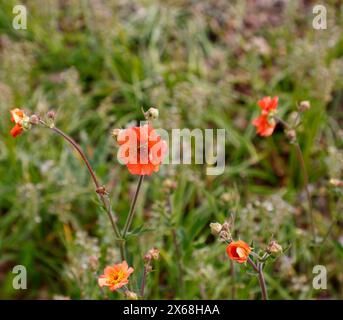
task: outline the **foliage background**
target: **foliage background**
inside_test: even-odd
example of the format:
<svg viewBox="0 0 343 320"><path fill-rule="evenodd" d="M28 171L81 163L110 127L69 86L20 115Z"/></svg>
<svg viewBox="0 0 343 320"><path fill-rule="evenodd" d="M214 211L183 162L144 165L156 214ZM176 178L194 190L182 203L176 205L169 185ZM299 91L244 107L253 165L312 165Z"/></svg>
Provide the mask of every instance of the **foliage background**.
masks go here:
<svg viewBox="0 0 343 320"><path fill-rule="evenodd" d="M160 118L156 126L164 128L225 128L228 132L225 173L219 176L205 176L205 165L163 166L160 172L145 180L134 223L137 233L142 225L152 230L129 238L130 264L136 268L134 282L139 283L143 265L142 256L152 245L161 248L161 258L148 280L148 298L258 299L260 295L257 277L236 264L234 279L230 274L230 263L225 254L225 247L210 235L208 223L235 216L235 235L263 250L272 236L288 250L278 260L266 266L266 279L271 299L343 298L342 283L343 236L342 231L342 189L329 185L330 178L342 179L343 68L343 10L341 1L323 1L327 9L328 30L314 30L312 8L318 1L249 0L239 1L211 0L204 1L176 0L153 1L49 0L21 1L28 8L28 30L13 30L12 25L14 0L0 0L0 298L60 298L87 299L121 298L118 294L99 290L96 278L106 264L118 262L119 256L107 217L99 208L92 183L80 160L66 143L45 128L36 128L16 139L9 136L10 124L8 111L16 105L41 114L53 108L58 113L57 125L72 136L84 147L100 179L110 189L114 209L123 224L137 180L117 163L115 145L109 134L111 130L142 118L140 107L159 106ZM280 111L284 118L291 118L299 100L310 100L313 107L304 115L299 137L309 171L318 233L325 241L321 246L313 247L304 209L305 202L301 174L294 152L279 127L271 138L265 139L256 136L251 120L259 112L255 102L264 95L280 95ZM18 291L12 288L12 267L18 264L26 265L28 273L28 290ZM328 290L312 289L312 269L315 264L325 265L328 273ZM161 186L167 178L176 182L177 187L169 196ZM93 254L100 257L100 266L98 272L91 271L89 259ZM173 238L174 231L183 257L178 264Z"/></svg>

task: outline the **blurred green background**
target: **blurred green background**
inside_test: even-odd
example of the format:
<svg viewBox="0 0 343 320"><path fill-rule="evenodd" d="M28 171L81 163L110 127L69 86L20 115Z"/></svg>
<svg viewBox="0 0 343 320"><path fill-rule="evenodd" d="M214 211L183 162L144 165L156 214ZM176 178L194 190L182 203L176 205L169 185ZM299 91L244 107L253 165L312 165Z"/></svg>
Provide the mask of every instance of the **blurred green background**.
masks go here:
<svg viewBox="0 0 343 320"><path fill-rule="evenodd" d="M343 298L343 276L342 189L329 183L330 179L342 179L343 165L343 32L343 7L341 1L322 1L327 10L327 30L314 30L312 8L319 1L225 0L192 1L188 0L161 1L41 0L21 1L27 8L27 30L15 30L12 26L14 0L0 0L0 299L33 299L90 299L121 298L118 294L99 290L96 279L105 265L119 262L119 253L107 218L100 208L88 173L70 147L47 129L37 127L14 140L8 133L11 127L9 110L16 106L42 114L52 109L57 111L56 125L80 142L100 179L111 192L113 206L123 226L137 181L116 159L116 146L110 135L111 129L125 126L142 118L141 107L158 106L161 117L154 126L164 128L226 128L226 170L221 176L205 176L206 165L167 165L144 181L133 226L137 231L128 240L129 263L136 269L131 281L139 285L143 265L142 257L153 245L161 249L161 258L148 278L147 299L259 299L260 293L257 277L243 266L235 265L233 278L224 246L210 234L209 223L235 216L234 236L254 245L255 250L264 249L272 237L288 250L279 258L266 266L265 273L270 299ZM299 138L309 172L316 227L323 243L313 248L305 211L306 205L302 177L295 153L279 126L273 136L267 139L256 136L251 120L258 114L257 100L265 95L279 95L279 111L284 119L292 119L298 101L310 100L312 107L304 116L299 131ZM12 268L19 264L27 266L28 290L14 290ZM313 290L313 267L317 264L327 267L328 290ZM161 186L167 179L176 183L176 189L168 193ZM89 262L91 256L99 257L100 268L93 272ZM175 238L182 256L179 261L176 257ZM138 234L143 224L146 232Z"/></svg>

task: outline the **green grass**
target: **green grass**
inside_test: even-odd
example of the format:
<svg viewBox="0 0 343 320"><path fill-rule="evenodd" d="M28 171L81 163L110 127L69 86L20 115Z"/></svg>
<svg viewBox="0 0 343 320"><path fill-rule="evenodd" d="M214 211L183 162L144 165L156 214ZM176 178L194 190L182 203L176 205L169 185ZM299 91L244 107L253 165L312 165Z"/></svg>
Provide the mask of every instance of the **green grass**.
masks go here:
<svg viewBox="0 0 343 320"><path fill-rule="evenodd" d="M227 130L226 171L220 176L206 176L205 165L164 165L159 172L145 179L133 226L139 232L141 226L149 230L128 239L129 262L135 269L133 282L139 283L143 268L143 256L153 245L161 249L161 258L148 278L147 299L184 298L231 299L233 280L230 276L230 263L225 253L225 247L210 235L209 223L235 217L235 237L253 243L256 250L265 248L272 236L287 249L283 256L266 266L266 279L271 299L343 298L342 273L342 189L329 185L330 178L343 179L342 111L343 99L343 31L342 3L328 0L328 31L312 29L312 6L302 1L285 2L283 8L251 6L250 1L148 1L119 2L115 1L69 1L63 6L57 1L23 1L28 10L28 30L13 30L12 23L14 0L0 0L0 298L51 298L62 295L75 299L120 298L119 294L99 291L96 275L90 270L88 259L92 254L100 257L99 275L105 265L119 262L119 252L107 217L100 207L91 181L79 158L66 143L47 129L38 127L15 139L10 136L9 110L16 106L40 113L53 109L57 111L56 125L75 138L85 150L98 176L111 192L113 208L119 216L119 225L123 226L137 180L116 159L117 148L110 135L111 129L125 126L129 122L142 119L141 107L157 106L161 115L155 126L169 130L173 128L223 128ZM295 152L280 128L268 139L258 137L250 122L258 113L256 101L266 94L280 96L279 110L284 119L291 118L299 100L310 100L312 107L304 116L298 134L309 173L315 220L319 235L327 239L321 247L312 247L306 215L302 176ZM257 278L243 266L235 265L236 299L259 299L260 293ZM12 289L12 267L18 263L27 267L28 290L20 291ZM312 269L317 263L326 266L328 273L328 290L312 290ZM172 233L176 233L182 256L184 291L179 284L179 273ZM177 187L169 196L160 188L166 178L176 182Z"/></svg>

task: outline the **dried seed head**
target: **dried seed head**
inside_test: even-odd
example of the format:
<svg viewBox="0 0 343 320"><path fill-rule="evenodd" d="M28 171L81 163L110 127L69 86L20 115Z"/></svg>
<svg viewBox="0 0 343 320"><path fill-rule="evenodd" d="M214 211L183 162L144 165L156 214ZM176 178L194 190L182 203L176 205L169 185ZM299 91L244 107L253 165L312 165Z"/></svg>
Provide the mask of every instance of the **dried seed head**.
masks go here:
<svg viewBox="0 0 343 320"><path fill-rule="evenodd" d="M300 112L304 112L310 109L311 106L309 101L301 101L299 105L299 110Z"/></svg>
<svg viewBox="0 0 343 320"><path fill-rule="evenodd" d="M220 233L222 229L222 225L220 223L214 222L216 223L210 223L210 226L211 232L214 236L218 236Z"/></svg>
<svg viewBox="0 0 343 320"><path fill-rule="evenodd" d="M144 116L146 120L153 120L158 119L159 115L159 112L157 108L152 108L154 107L150 108L149 107L148 111L144 112Z"/></svg>

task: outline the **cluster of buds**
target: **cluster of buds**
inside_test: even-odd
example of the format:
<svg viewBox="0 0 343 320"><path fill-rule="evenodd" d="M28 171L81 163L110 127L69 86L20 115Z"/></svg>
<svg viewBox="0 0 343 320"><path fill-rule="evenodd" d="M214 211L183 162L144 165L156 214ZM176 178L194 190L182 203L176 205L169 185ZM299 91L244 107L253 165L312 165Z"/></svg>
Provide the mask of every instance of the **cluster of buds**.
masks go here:
<svg viewBox="0 0 343 320"><path fill-rule="evenodd" d="M159 112L157 108L154 108L153 107L149 108L145 113L143 109L143 112L144 116L147 121L151 120L155 120L158 119L159 115Z"/></svg>
<svg viewBox="0 0 343 320"><path fill-rule="evenodd" d="M229 222L225 222L222 224L216 222L210 224L211 233L215 236L218 236L221 241L224 242L231 242L232 240L230 229L231 226Z"/></svg>
<svg viewBox="0 0 343 320"><path fill-rule="evenodd" d="M155 248L152 248L144 255L145 269L147 273L152 271L152 261L160 259L159 258L159 253L160 255L159 249Z"/></svg>

